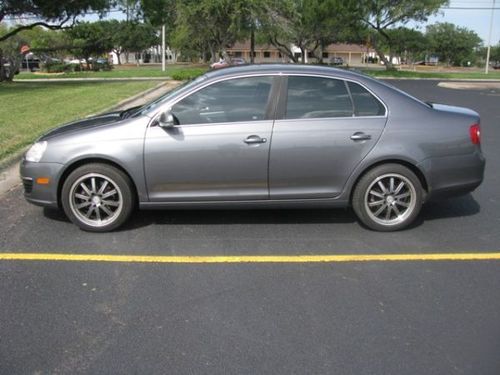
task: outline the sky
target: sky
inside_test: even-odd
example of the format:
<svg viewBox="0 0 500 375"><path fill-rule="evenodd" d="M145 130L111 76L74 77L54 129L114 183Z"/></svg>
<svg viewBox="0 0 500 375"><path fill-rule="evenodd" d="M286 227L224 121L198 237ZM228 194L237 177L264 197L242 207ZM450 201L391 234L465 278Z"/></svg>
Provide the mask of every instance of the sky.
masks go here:
<svg viewBox="0 0 500 375"><path fill-rule="evenodd" d="M429 18L428 22L416 24L412 22L408 26L425 32L425 25L440 22L447 22L455 24L459 26L465 27L476 32L483 40L485 45L488 39L491 15L492 10L486 9L442 9L438 14ZM493 0L450 0L449 8L492 8ZM499 8L494 10L492 37L491 41L493 45L497 44L500 40L500 0L496 0L495 8Z"/></svg>

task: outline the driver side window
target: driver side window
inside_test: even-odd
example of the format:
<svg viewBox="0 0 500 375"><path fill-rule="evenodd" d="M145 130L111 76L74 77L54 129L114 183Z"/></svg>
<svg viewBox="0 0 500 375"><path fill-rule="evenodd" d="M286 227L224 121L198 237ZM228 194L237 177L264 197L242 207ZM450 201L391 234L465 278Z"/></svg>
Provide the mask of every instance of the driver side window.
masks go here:
<svg viewBox="0 0 500 375"><path fill-rule="evenodd" d="M181 100L173 106L171 111L180 125L193 124L223 123L226 122L244 122L264 120L271 90L273 79L270 75L261 77L252 77L232 79L213 84L198 91Z"/></svg>

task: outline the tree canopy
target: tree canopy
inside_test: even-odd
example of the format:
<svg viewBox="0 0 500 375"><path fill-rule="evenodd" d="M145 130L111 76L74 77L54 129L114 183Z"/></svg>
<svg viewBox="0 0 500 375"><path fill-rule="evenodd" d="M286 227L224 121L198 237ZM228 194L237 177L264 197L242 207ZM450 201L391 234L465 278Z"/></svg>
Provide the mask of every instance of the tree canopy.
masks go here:
<svg viewBox="0 0 500 375"><path fill-rule="evenodd" d="M23 30L31 29L37 26L43 26L50 29L60 29L68 26L73 22L77 16L92 11L100 12L104 14L112 5L111 0L72 0L58 1L36 0L2 0L0 3L0 22L7 18L24 17L34 21L19 25L1 33L0 36L0 42L8 39Z"/></svg>

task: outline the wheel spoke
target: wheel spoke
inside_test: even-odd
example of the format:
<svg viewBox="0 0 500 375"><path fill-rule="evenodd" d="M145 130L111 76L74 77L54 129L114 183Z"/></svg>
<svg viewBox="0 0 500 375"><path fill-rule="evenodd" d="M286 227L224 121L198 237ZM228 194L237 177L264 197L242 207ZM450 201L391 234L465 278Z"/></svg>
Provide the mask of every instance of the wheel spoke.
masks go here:
<svg viewBox="0 0 500 375"><path fill-rule="evenodd" d="M396 205L393 205L392 208L398 217L402 214L401 213L399 209L398 209Z"/></svg>
<svg viewBox="0 0 500 375"><path fill-rule="evenodd" d="M368 193L375 196L376 196L380 198L384 198L384 194L378 192L374 190L372 190Z"/></svg>
<svg viewBox="0 0 500 375"><path fill-rule="evenodd" d="M105 179L101 186L98 192L96 193L99 194L103 194L103 193L105 189L108 185L108 181L106 180Z"/></svg>
<svg viewBox="0 0 500 375"><path fill-rule="evenodd" d="M384 200L378 200L380 201L375 201L371 202L367 205L369 205L369 207L373 207L378 206L382 204L384 204Z"/></svg>
<svg viewBox="0 0 500 375"><path fill-rule="evenodd" d="M115 189L114 189L110 191L104 194L103 194L101 198L103 199L113 196L113 195L117 194L117 190Z"/></svg>
<svg viewBox="0 0 500 375"><path fill-rule="evenodd" d="M120 204L121 203L117 201L103 200L102 199L101 203L106 206L118 207Z"/></svg>
<svg viewBox="0 0 500 375"><path fill-rule="evenodd" d="M108 216L109 217L113 215L113 212L106 207L105 205L101 205L100 207L104 213L106 213Z"/></svg>
<svg viewBox="0 0 500 375"><path fill-rule="evenodd" d="M89 197L90 195L91 197L92 193L89 188L88 188L84 182L83 181L80 185L81 188L86 192Z"/></svg>
<svg viewBox="0 0 500 375"><path fill-rule="evenodd" d="M385 220L390 220L392 210L392 206L391 205L387 205L387 212L386 210Z"/></svg>
<svg viewBox="0 0 500 375"><path fill-rule="evenodd" d="M393 193L394 189L394 177L391 177L390 179L389 192L392 193Z"/></svg>
<svg viewBox="0 0 500 375"><path fill-rule="evenodd" d="M378 185L381 189L383 191L381 192L385 194L387 193L387 189L386 188L382 182L383 181L378 181Z"/></svg>
<svg viewBox="0 0 500 375"><path fill-rule="evenodd" d="M91 206L85 215L85 217L90 218L90 217L92 213L95 209L95 207Z"/></svg>
<svg viewBox="0 0 500 375"><path fill-rule="evenodd" d="M395 199L399 200L404 198L412 196L410 192L405 192L407 193L404 193L394 196Z"/></svg>
<svg viewBox="0 0 500 375"><path fill-rule="evenodd" d="M90 198L90 196L87 196L82 194L76 193L75 196L75 198L82 199L80 200L88 201Z"/></svg>
<svg viewBox="0 0 500 375"><path fill-rule="evenodd" d="M397 187L394 192L395 195L398 195L405 185L406 184L402 181Z"/></svg>
<svg viewBox="0 0 500 375"><path fill-rule="evenodd" d="M93 176L91 179L91 189L92 193L96 194L97 192L96 184L96 180Z"/></svg>
<svg viewBox="0 0 500 375"><path fill-rule="evenodd" d="M84 202L80 204L76 205L77 210L78 209L81 209L87 207L92 204L90 201L85 201L87 202Z"/></svg>
<svg viewBox="0 0 500 375"><path fill-rule="evenodd" d="M378 217L384 210L387 207L386 204L383 204L378 210L374 212L374 216Z"/></svg>
<svg viewBox="0 0 500 375"><path fill-rule="evenodd" d="M398 201L395 201L396 204L403 207L407 208L409 207L409 203L397 200Z"/></svg>
<svg viewBox="0 0 500 375"><path fill-rule="evenodd" d="M100 208L99 206L95 208L96 215L96 219L99 221L101 221Z"/></svg>

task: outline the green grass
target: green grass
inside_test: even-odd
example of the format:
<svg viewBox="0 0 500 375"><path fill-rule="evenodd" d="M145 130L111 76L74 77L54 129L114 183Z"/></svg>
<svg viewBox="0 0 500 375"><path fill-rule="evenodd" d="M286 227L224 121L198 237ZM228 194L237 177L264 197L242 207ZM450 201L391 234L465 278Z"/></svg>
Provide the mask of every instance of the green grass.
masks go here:
<svg viewBox="0 0 500 375"><path fill-rule="evenodd" d="M154 86L158 82L140 81L132 82L43 82L38 83L28 82L0 83L0 161L28 145L49 129L66 122L92 114L101 112L124 99Z"/></svg>
<svg viewBox="0 0 500 375"><path fill-rule="evenodd" d="M484 72L434 72L404 71L368 70L362 70L363 72L369 75L382 78L386 77L403 78L424 78L447 79L500 79L500 71L490 71L488 75L484 74Z"/></svg>
<svg viewBox="0 0 500 375"><path fill-rule="evenodd" d="M167 66L165 73L161 71L161 66L142 66L138 67L132 66L116 66L113 70L96 72L89 71L59 74L49 74L22 72L14 78L17 80L27 79L54 78L160 78L158 79L169 77L179 80L191 79L203 74L209 69L207 67L198 65L189 66L185 65L171 65L173 66Z"/></svg>

